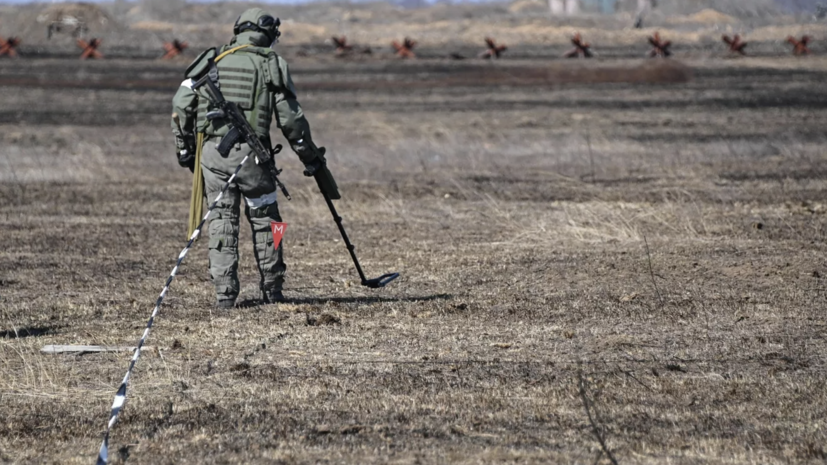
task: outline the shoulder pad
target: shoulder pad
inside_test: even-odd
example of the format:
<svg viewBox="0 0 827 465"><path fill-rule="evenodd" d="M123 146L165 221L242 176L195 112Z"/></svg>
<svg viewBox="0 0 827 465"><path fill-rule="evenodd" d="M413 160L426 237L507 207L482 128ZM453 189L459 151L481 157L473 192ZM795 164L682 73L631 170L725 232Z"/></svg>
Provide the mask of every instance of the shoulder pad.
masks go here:
<svg viewBox="0 0 827 465"><path fill-rule="evenodd" d="M268 47L250 47L246 49L245 50L245 51L254 52L263 57L266 58L270 57L271 55L275 55L275 51Z"/></svg>
<svg viewBox="0 0 827 465"><path fill-rule="evenodd" d="M287 63L282 57L273 52L272 52L269 57L268 63L271 76L271 84L288 92L295 98L297 95L289 70Z"/></svg>
<svg viewBox="0 0 827 465"><path fill-rule="evenodd" d="M189 66L185 72L185 77L190 78L197 78L207 69L209 61L210 60L216 57L216 48L210 48L199 55Z"/></svg>

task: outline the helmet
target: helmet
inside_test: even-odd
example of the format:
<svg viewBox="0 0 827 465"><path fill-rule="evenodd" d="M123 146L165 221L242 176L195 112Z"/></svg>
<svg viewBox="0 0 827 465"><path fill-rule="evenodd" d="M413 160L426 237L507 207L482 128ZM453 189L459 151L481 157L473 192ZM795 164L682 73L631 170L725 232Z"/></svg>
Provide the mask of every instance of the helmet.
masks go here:
<svg viewBox="0 0 827 465"><path fill-rule="evenodd" d="M259 8L253 8L245 11L239 16L235 23L233 33L236 35L249 30L265 34L272 42L277 41L280 34L279 28L280 24L280 20L268 14Z"/></svg>

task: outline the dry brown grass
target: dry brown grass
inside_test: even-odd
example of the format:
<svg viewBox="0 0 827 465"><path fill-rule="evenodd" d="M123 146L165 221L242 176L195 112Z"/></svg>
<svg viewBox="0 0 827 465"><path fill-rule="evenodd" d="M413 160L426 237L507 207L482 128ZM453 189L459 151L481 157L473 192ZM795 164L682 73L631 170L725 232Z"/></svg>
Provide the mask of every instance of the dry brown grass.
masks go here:
<svg viewBox="0 0 827 465"><path fill-rule="evenodd" d="M115 463L607 463L584 410L581 389L593 407L598 430L619 463L821 463L825 450L825 216L824 59L770 66L731 60L686 63L695 70L692 81L672 84L524 85L445 84L444 73L473 77L474 65L424 61L381 68L392 81L414 74L431 85L400 92L385 88L351 91L344 84L375 79L377 65L294 62L297 86L331 79L342 84L300 94L345 195L339 206L369 275L398 269L404 276L390 288L375 292L361 289L322 202L289 155L281 161L295 200L281 205L287 223L288 305L246 305L229 313L214 310L203 242L188 258L166 303L135 373L125 414L112 436ZM46 91L17 86L2 94L3 143L0 147L0 332L0 462L90 463L96 452L114 391L126 368L128 353L49 357L38 352L46 344L133 345L183 242L189 174L175 168L166 121L169 91L77 88L50 95L49 108L32 106ZM116 61L77 69L74 61L21 62L22 73L49 72L64 79L107 79L140 69L147 79L175 80L176 66ZM245 231L241 264L244 300L255 296L255 269ZM340 323L310 326L324 315Z"/></svg>

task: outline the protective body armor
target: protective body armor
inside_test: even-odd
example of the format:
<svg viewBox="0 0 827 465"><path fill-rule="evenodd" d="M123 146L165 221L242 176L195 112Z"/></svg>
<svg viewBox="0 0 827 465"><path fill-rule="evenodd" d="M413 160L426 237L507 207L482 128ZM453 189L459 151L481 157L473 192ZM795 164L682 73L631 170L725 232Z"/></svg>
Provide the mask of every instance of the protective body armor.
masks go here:
<svg viewBox="0 0 827 465"><path fill-rule="evenodd" d="M281 61L272 49L253 46L238 47L224 46L215 58L219 76L219 86L225 98L237 104L250 124L261 137L268 137L273 113L273 94L270 89L281 84L280 75L273 79L271 62L277 64ZM225 136L229 128L220 120L209 122L206 117L207 113L214 109L203 90L199 94L196 124L196 130L210 136ZM189 77L193 79L200 77L207 69L198 62ZM201 59L205 61L211 58L208 54Z"/></svg>

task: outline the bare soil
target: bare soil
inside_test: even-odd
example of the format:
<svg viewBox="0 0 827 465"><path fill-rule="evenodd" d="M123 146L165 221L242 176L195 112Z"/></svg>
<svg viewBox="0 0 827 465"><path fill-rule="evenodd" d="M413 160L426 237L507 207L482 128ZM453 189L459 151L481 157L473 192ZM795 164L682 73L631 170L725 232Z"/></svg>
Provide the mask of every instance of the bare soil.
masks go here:
<svg viewBox="0 0 827 465"><path fill-rule="evenodd" d="M827 59L694 59L666 67L606 59L592 64L511 60L495 63L420 60L407 63L299 58L290 63L317 141L326 146L344 197L338 205L369 275L401 271L401 280L378 292L361 288L324 204L289 153L280 160L295 200L281 201L288 265L287 304L259 306L249 232L241 238L242 301L232 312L215 310L203 240L188 257L166 300L131 382L127 407L112 436L113 463L610 463L600 440L619 463L822 463L827 457L825 237L827 233ZM191 175L175 163L168 123L169 103L184 65L135 60L89 63L52 59L0 65L0 395L0 461L16 463L92 463L115 391L125 371L130 354L41 355L46 344L133 345L184 242ZM612 82L561 78L606 73L644 69ZM664 68L682 79L658 80Z"/></svg>

